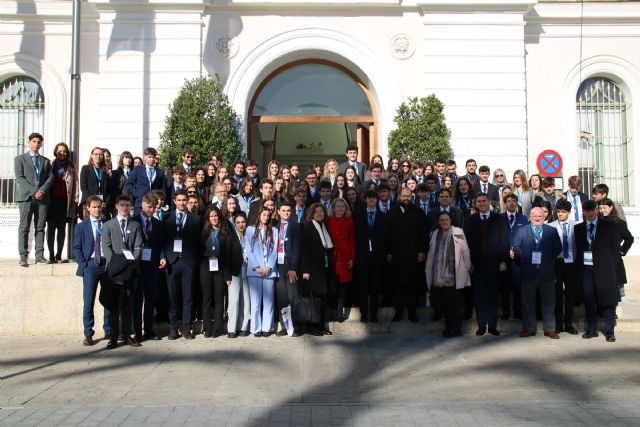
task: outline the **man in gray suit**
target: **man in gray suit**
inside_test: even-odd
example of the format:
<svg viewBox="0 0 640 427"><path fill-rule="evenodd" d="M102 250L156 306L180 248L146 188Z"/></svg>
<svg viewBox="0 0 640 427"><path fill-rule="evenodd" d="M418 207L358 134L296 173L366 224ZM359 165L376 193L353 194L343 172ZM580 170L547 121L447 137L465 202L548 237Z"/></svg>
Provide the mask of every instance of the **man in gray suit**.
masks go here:
<svg viewBox="0 0 640 427"><path fill-rule="evenodd" d="M357 161L358 151L358 146L354 144L347 145L346 151L347 161L341 164L338 169L338 173L344 174L347 168L351 166L355 169L356 175L359 180L358 184L363 184L365 180L365 174L367 167L364 163Z"/></svg>
<svg viewBox="0 0 640 427"><path fill-rule="evenodd" d="M20 257L19 266L28 267L29 243L28 239L29 231L32 220L35 224L35 255L36 263L49 263L44 256L44 240L45 224L53 180L51 161L38 153L43 143L43 136L38 133L31 133L28 138L29 151L21 155L16 156L14 160L14 166L17 185L16 194L16 200L18 204L20 217L18 243Z"/></svg>
<svg viewBox="0 0 640 427"><path fill-rule="evenodd" d="M132 220L130 216L131 202L129 197L125 195L119 195L116 200L117 216L104 224L102 239L102 251L106 261L106 270L109 276L110 269L108 265L112 262L122 262L122 256L133 262L140 260L144 244L142 231L139 223ZM137 280L138 269L135 265L135 273L120 284L113 276L108 278L107 291L104 287L101 292L109 292L108 296L101 295L100 301L104 303L107 298L113 306L108 308L110 312L111 335L106 349L116 348L119 331L119 314L122 318L121 329L128 344L133 347L141 346L136 339L130 336L132 321L133 302ZM116 261L116 254L120 259Z"/></svg>

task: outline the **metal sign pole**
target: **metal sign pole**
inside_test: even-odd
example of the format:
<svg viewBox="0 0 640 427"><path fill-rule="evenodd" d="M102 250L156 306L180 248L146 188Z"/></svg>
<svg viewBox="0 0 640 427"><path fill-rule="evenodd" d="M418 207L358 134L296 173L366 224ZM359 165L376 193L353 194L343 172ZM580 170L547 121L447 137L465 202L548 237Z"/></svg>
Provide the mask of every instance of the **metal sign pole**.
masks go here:
<svg viewBox="0 0 640 427"><path fill-rule="evenodd" d="M79 123L80 83L80 50L81 28L81 0L73 0L72 15L72 48L71 71L70 133L70 150L73 155L76 162L78 162L79 140ZM75 220L74 218L67 228L67 255L70 260L72 256L72 243Z"/></svg>

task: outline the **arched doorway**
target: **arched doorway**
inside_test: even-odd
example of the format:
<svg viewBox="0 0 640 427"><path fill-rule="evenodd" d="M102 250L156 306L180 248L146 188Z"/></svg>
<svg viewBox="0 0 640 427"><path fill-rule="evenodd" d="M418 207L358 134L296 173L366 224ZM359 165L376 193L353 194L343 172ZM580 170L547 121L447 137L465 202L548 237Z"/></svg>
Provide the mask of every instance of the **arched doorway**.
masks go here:
<svg viewBox="0 0 640 427"><path fill-rule="evenodd" d="M304 169L315 163L323 164L326 159L335 158L340 162L344 156L347 144L358 144L360 160L367 162L370 154L377 152L377 116L375 102L369 89L355 74L340 64L322 59L305 59L286 64L268 75L257 88L249 107L247 154L264 167L270 160L275 159L283 163L297 162Z"/></svg>

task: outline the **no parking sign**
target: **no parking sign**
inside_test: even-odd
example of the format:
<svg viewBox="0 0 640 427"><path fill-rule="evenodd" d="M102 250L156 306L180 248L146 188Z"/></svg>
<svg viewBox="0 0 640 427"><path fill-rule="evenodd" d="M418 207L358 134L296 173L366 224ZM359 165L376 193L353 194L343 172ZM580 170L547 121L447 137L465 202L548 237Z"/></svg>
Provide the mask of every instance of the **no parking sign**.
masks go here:
<svg viewBox="0 0 640 427"><path fill-rule="evenodd" d="M538 170L543 176L554 177L561 175L563 166L563 162L562 158L559 153L553 150L548 149L541 152L537 159L536 163Z"/></svg>

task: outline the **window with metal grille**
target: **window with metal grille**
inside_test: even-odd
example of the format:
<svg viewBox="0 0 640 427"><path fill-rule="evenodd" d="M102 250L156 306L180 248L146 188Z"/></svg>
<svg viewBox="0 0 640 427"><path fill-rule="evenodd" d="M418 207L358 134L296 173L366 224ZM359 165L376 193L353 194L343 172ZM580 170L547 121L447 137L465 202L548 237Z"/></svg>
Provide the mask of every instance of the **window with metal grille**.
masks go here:
<svg viewBox="0 0 640 427"><path fill-rule="evenodd" d="M24 152L27 148L25 142L27 136L33 132L44 134L44 95L41 87L37 81L25 76L17 76L0 83L0 206L4 207L14 205L15 183L14 160L15 156Z"/></svg>
<svg viewBox="0 0 640 427"><path fill-rule="evenodd" d="M607 184L609 188L609 198L623 204L631 203L629 192L629 180L630 172L628 158L628 154L631 137L628 132L627 119L627 113L629 106L624 92L618 84L611 80L603 77L594 77L586 80L581 84L576 96L576 109L579 132L578 153L578 163L579 173L583 181L583 191L590 196L593 185L601 183Z"/></svg>

